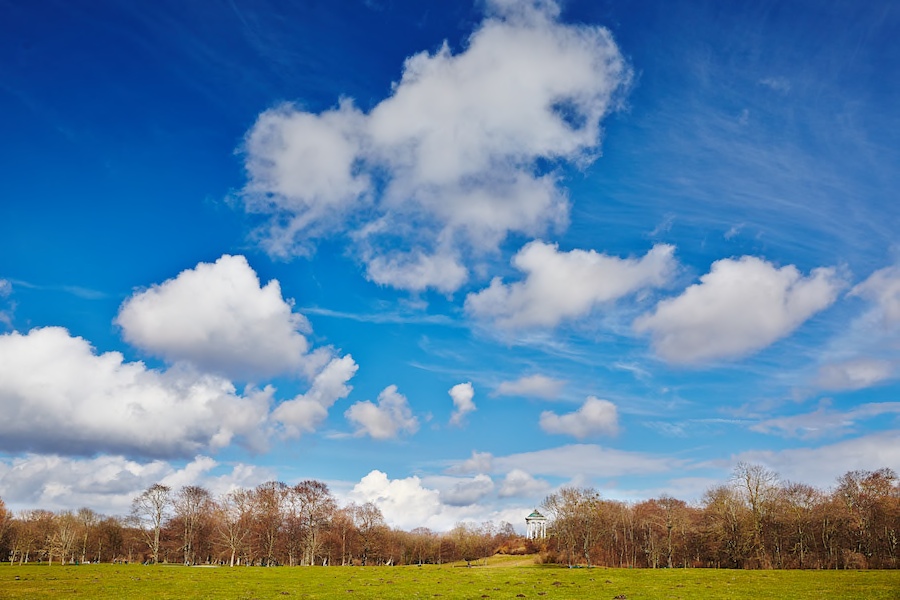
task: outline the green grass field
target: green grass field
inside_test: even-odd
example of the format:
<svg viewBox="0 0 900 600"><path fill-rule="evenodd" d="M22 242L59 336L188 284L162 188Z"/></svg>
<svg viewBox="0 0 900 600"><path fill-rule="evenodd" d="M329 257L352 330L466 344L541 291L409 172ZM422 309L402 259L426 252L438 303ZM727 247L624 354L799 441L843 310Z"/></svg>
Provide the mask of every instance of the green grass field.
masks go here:
<svg viewBox="0 0 900 600"><path fill-rule="evenodd" d="M0 564L0 598L5 600L54 598L117 599L232 599L239 600L343 598L350 600L367 598L504 599L528 598L552 600L593 598L606 599L811 599L900 599L900 571L778 571L682 570L575 569L531 565L524 561L501 562L470 568L462 566L345 567L215 568L173 566L109 565L54 566Z"/></svg>

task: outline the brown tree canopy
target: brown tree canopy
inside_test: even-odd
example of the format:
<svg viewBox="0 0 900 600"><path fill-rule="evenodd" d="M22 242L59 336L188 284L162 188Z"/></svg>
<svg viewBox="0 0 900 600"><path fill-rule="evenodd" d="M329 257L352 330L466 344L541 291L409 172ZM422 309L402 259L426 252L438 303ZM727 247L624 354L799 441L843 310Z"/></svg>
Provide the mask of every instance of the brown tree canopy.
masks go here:
<svg viewBox="0 0 900 600"><path fill-rule="evenodd" d="M11 514L0 498L0 556L16 562L48 561L57 565L82 561L163 562L238 565L375 565L439 563L463 559L472 564L497 552L538 553L541 561L625 567L830 568L897 568L900 564L900 481L891 469L851 471L840 477L832 490L821 490L804 483L780 481L776 474L758 465L739 464L728 481L709 489L696 506L668 495L633 503L605 499L593 488L564 486L546 497L541 507L549 519L548 538L527 541L508 523L461 523L445 534L418 527L409 532L390 529L376 503L338 505L325 483L308 479L292 486L272 480L251 489L235 489L217 498L197 485L174 490L156 483L135 498L129 518L106 517L86 508L55 513L37 509Z"/></svg>

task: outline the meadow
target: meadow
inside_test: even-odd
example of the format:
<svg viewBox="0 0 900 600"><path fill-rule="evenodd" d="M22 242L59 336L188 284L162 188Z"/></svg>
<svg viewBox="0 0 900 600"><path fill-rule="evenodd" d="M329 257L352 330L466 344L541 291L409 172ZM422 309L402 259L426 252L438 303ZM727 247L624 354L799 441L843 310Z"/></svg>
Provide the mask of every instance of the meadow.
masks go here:
<svg viewBox="0 0 900 600"><path fill-rule="evenodd" d="M205 599L250 600L283 599L388 599L433 598L438 600L528 598L551 600L590 598L628 600L651 599L851 599L900 599L900 571L754 571L695 569L652 570L648 569L571 569L555 566L538 566L526 561L497 561L468 569L463 565L380 567L190 567L171 565L20 565L0 564L0 598L6 600L55 598L200 600Z"/></svg>

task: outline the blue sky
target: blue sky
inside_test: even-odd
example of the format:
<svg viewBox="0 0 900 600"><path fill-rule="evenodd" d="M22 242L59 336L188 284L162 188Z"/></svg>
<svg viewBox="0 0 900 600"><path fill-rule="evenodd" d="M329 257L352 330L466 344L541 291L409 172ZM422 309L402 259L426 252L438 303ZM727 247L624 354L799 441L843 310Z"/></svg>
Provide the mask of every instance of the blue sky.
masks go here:
<svg viewBox="0 0 900 600"><path fill-rule="evenodd" d="M325 480L342 501L377 501L392 526L447 529L460 520L520 522L550 491L567 484L596 486L606 498L637 500L667 494L694 501L741 461L765 464L785 478L827 487L848 469L900 468L900 205L899 12L890 2L614 2L486 0L473 3L408 1L135 3L5 3L0 35L0 408L0 495L12 508L93 508L123 514L135 494L155 482L205 485L217 493L270 480Z"/></svg>

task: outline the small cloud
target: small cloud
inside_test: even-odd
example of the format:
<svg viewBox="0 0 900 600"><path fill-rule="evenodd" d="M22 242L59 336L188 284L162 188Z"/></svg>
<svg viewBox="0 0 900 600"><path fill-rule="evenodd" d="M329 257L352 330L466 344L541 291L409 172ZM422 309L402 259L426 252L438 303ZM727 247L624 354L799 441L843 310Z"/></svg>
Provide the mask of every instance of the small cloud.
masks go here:
<svg viewBox="0 0 900 600"><path fill-rule="evenodd" d="M104 292L79 286L64 285L60 287L61 290L80 298L90 300L99 300L107 298L109 296Z"/></svg>
<svg viewBox="0 0 900 600"><path fill-rule="evenodd" d="M618 429L618 418L616 406L611 402L591 396L587 398L581 408L574 412L561 415L548 411L543 412L540 417L540 426L546 433L569 435L579 439L600 435L611 435L616 433Z"/></svg>
<svg viewBox="0 0 900 600"><path fill-rule="evenodd" d="M560 251L557 245L534 240L522 248L512 260L514 266L526 274L523 281L506 284L499 278L494 278L488 288L468 295L465 302L465 311L478 318L493 321L496 325L506 328L529 327L554 327L564 320L577 318L585 315L599 305L612 302L641 290L664 285L675 270L674 245L657 244L641 258L622 258L585 250Z"/></svg>
<svg viewBox="0 0 900 600"><path fill-rule="evenodd" d="M347 383L357 372L358 366L349 354L341 358L335 358L315 377L309 391L290 400L283 402L273 411L272 418L284 425L286 434L290 437L299 437L302 432L314 432L327 416L328 410L336 401L347 397L352 389Z"/></svg>
<svg viewBox="0 0 900 600"><path fill-rule="evenodd" d="M501 382L493 392L493 396L510 396L535 397L549 399L555 399L559 397L562 388L565 384L565 381L552 378L538 374L528 376L524 376L516 380Z"/></svg>
<svg viewBox="0 0 900 600"><path fill-rule="evenodd" d="M453 487L440 493L441 500L446 504L452 506L468 506L476 503L492 492L495 486L492 480L488 475L483 474L479 474L472 478L457 482Z"/></svg>
<svg viewBox="0 0 900 600"><path fill-rule="evenodd" d="M509 497L520 497L533 496L538 494L542 494L549 490L550 484L546 481L534 478L533 476L521 469L512 469L506 476L497 495L502 498Z"/></svg>
<svg viewBox="0 0 900 600"><path fill-rule="evenodd" d="M741 224L734 225L725 233L723 237L727 240L731 240L739 235L743 229L745 225L744 223L739 223Z"/></svg>
<svg viewBox="0 0 900 600"><path fill-rule="evenodd" d="M418 429L419 425L418 419L413 415L405 396L399 393L396 385L390 385L379 394L377 404L367 401L359 402L351 406L345 413L346 418L358 428L354 435L359 436L368 435L374 439L383 440L396 438L402 433L414 434Z"/></svg>
<svg viewBox="0 0 900 600"><path fill-rule="evenodd" d="M861 283L856 286L851 290L850 295L861 297L873 303L878 316L885 326L892 327L900 323L900 266L892 266L877 271Z"/></svg>
<svg viewBox="0 0 900 600"><path fill-rule="evenodd" d="M665 217L649 234L649 238L656 238L662 235L671 231L675 221L675 216L670 214Z"/></svg>
<svg viewBox="0 0 900 600"><path fill-rule="evenodd" d="M447 470L448 473L456 474L481 473L491 472L493 467L493 457L491 453L473 451L470 458L450 466Z"/></svg>
<svg viewBox="0 0 900 600"><path fill-rule="evenodd" d="M474 388L470 382L455 385L448 392L452 399L455 409L450 419L450 424L455 425L461 425L465 415L476 410L476 406L473 401L474 393Z"/></svg>
<svg viewBox="0 0 900 600"><path fill-rule="evenodd" d="M454 256L442 254L429 255L418 251L411 253L403 253L386 256L376 256L367 261L367 275L370 280L381 285L386 285L401 289L419 292L429 288L448 294L459 288L468 278L468 271Z"/></svg>
<svg viewBox="0 0 900 600"><path fill-rule="evenodd" d="M894 366L890 361L870 358L859 358L842 362L824 365L820 369L815 382L818 388L829 390L854 390L867 388L890 379L894 373Z"/></svg>

